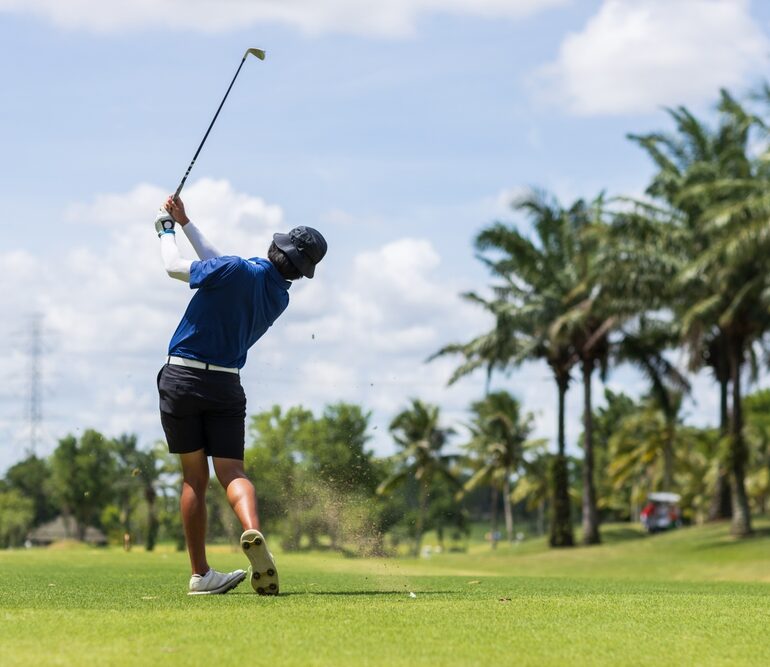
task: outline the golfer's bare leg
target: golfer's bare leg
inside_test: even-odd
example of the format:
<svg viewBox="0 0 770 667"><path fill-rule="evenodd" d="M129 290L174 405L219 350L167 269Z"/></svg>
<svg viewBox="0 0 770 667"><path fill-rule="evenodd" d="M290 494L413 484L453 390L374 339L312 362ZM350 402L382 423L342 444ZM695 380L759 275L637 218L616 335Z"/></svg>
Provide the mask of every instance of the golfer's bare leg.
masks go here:
<svg viewBox="0 0 770 667"><path fill-rule="evenodd" d="M212 457L215 472L222 486L226 491L228 501L242 525L244 531L251 529L260 530L256 495L254 487L246 475L242 460Z"/></svg>
<svg viewBox="0 0 770 667"><path fill-rule="evenodd" d="M193 574L203 575L210 569L206 558L205 541L206 537L207 515L205 497L209 479L209 471L207 458L203 449L197 451L180 455L183 477L183 482L180 505L185 536Z"/></svg>

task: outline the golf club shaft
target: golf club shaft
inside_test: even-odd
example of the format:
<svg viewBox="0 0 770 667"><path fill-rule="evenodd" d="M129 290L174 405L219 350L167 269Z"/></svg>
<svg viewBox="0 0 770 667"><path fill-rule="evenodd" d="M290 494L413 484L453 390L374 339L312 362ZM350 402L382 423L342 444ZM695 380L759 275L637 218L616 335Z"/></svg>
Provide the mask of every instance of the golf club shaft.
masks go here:
<svg viewBox="0 0 770 667"><path fill-rule="evenodd" d="M217 118L244 63L248 54L248 51L244 56L220 104L204 136L193 157L191 162L174 195L175 200L178 197L194 164Z"/></svg>

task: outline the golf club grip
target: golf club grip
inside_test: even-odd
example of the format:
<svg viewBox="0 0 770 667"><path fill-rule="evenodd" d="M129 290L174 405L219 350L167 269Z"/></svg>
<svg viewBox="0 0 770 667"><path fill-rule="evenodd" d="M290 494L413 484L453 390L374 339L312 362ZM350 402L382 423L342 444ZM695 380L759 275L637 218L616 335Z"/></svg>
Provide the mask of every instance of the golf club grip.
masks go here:
<svg viewBox="0 0 770 667"><path fill-rule="evenodd" d="M188 176L191 171L200 152L224 104L246 59L246 55L245 54L238 68L212 120L185 173L173 197L175 200L179 195L185 183Z"/></svg>

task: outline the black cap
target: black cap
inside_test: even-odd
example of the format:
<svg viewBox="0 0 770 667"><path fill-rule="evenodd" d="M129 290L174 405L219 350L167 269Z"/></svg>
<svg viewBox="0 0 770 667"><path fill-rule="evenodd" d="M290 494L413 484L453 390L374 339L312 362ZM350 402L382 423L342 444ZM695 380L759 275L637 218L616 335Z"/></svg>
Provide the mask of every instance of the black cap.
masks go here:
<svg viewBox="0 0 770 667"><path fill-rule="evenodd" d="M311 227L299 226L291 230L288 234L280 233L274 234L273 240L278 248L284 252L292 263L305 277L310 278L314 276L315 265L319 263L327 251L327 243L321 233Z"/></svg>

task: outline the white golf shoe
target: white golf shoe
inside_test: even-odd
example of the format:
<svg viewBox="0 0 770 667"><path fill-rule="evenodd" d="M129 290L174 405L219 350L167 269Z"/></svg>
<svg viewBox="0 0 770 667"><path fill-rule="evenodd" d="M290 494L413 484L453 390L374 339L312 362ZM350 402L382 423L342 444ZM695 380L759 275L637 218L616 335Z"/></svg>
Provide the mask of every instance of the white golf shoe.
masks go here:
<svg viewBox="0 0 770 667"><path fill-rule="evenodd" d="M193 574L190 580L188 595L223 594L236 587L243 581L246 576L246 572L240 569L227 573L218 572L212 568L204 575Z"/></svg>
<svg viewBox="0 0 770 667"><path fill-rule="evenodd" d="M251 529L245 531L240 538L241 547L251 564L251 584L255 592L261 595L277 595L279 591L279 582L277 569L272 555L267 548L263 535L257 530Z"/></svg>

